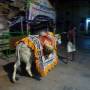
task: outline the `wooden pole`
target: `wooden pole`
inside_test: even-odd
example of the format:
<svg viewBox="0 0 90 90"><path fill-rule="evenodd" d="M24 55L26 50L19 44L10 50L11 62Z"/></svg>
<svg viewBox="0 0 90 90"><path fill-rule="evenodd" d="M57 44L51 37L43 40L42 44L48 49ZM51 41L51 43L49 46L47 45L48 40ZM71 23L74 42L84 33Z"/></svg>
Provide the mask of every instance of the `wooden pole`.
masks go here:
<svg viewBox="0 0 90 90"><path fill-rule="evenodd" d="M21 30L22 34L24 34L23 29L23 17L19 18L21 19Z"/></svg>
<svg viewBox="0 0 90 90"><path fill-rule="evenodd" d="M27 3L26 6L26 32L28 36L28 29L27 18L28 20L27 15Z"/></svg>

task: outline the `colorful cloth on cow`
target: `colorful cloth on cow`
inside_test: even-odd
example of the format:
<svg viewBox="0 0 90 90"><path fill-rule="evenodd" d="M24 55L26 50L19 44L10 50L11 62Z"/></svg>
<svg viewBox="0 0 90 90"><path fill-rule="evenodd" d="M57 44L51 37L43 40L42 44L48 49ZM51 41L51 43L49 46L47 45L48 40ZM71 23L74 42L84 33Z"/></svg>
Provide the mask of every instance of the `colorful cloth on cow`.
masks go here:
<svg viewBox="0 0 90 90"><path fill-rule="evenodd" d="M33 51L35 48L35 46L33 42L27 37L26 37L24 38L23 38L20 40L16 42L16 46L21 42L22 42L28 46L30 49L31 47Z"/></svg>
<svg viewBox="0 0 90 90"><path fill-rule="evenodd" d="M43 58L44 60L43 56L42 47L38 38L33 35L34 36L30 35L29 37L26 37L17 42L16 43L17 46L20 42L22 42L34 51L35 58L40 60L44 61Z"/></svg>
<svg viewBox="0 0 90 90"><path fill-rule="evenodd" d="M52 32L44 32L39 38L43 46L44 45L46 44L54 47L55 50L56 48L56 40L54 35L56 35Z"/></svg>
<svg viewBox="0 0 90 90"><path fill-rule="evenodd" d="M20 41L16 42L16 46L17 45L21 42L22 42L34 51L35 57L36 58L42 60L40 59L44 59L43 56L44 55L43 51L44 45L45 45L49 46L54 47L55 51L56 49L56 43L55 39L53 35L52 34L52 37L50 33L47 33L47 35L36 37L34 36L36 35L31 35L28 37L22 38Z"/></svg>

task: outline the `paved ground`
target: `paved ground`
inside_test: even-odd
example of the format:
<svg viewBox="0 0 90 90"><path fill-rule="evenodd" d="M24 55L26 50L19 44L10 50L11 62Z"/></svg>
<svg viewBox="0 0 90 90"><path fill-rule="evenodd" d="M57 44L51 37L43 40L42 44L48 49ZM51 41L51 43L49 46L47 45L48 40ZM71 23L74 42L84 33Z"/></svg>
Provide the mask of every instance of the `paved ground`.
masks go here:
<svg viewBox="0 0 90 90"><path fill-rule="evenodd" d="M76 61L68 64L65 64L61 62L50 72L49 73L47 77L42 78L42 80L41 81L35 80L35 79L24 76L20 76L19 82L18 80L17 83L14 84L10 82L10 81L7 75L3 76L0 77L0 90L90 90L90 57L89 59L90 55L90 51L84 50L80 51L79 51L76 56ZM5 69L7 67L4 67L4 70L8 71Z"/></svg>

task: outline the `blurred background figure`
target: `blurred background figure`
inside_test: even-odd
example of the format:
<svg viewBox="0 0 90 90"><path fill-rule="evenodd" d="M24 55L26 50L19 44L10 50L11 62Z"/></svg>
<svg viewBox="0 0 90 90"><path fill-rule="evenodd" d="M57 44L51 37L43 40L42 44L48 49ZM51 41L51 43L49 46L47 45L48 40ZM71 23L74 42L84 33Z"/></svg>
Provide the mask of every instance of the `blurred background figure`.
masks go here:
<svg viewBox="0 0 90 90"><path fill-rule="evenodd" d="M70 26L67 33L67 41L68 39L67 46L67 53L68 51L67 56L68 60L66 61L73 61L74 59L76 48L76 27L74 25L70 25Z"/></svg>

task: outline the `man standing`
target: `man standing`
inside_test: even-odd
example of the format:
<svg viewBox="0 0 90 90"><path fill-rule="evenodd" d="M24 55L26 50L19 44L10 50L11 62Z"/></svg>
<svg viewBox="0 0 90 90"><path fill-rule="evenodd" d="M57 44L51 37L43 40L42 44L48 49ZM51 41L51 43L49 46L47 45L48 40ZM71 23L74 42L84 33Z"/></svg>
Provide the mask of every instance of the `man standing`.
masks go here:
<svg viewBox="0 0 90 90"><path fill-rule="evenodd" d="M75 45L76 43L76 27L73 25L72 24L69 28L68 32L67 33L67 41L68 39L67 46L68 57L68 61L73 61L74 60L74 56L76 49Z"/></svg>

